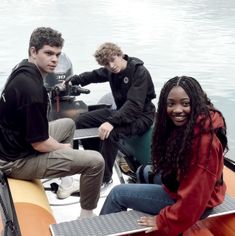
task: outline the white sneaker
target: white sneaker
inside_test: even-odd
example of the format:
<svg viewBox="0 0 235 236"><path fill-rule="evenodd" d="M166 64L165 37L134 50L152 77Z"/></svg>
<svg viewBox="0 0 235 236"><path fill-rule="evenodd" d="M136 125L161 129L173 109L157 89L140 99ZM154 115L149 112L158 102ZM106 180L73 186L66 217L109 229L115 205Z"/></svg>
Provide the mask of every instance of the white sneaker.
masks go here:
<svg viewBox="0 0 235 236"><path fill-rule="evenodd" d="M113 184L113 179L111 179L107 182L103 182L101 186L101 190L104 189L108 188L109 186Z"/></svg>
<svg viewBox="0 0 235 236"><path fill-rule="evenodd" d="M57 198L62 199L64 199L70 196L71 194L75 192L79 192L80 188L80 181L79 181L75 179L73 179L73 182L71 186L66 188L60 185L57 191Z"/></svg>
<svg viewBox="0 0 235 236"><path fill-rule="evenodd" d="M91 212L86 212L80 215L77 219L78 220L89 218L91 218L97 216L93 211L89 211Z"/></svg>

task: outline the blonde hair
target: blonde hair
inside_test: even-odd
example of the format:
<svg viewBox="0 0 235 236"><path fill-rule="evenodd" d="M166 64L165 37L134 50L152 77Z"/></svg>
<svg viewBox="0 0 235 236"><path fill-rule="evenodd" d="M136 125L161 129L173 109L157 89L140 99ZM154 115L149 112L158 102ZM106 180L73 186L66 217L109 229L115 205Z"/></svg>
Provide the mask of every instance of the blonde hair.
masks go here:
<svg viewBox="0 0 235 236"><path fill-rule="evenodd" d="M99 47L96 51L94 55L95 58L98 63L99 64L103 66L108 65L109 62L113 60L111 59L115 56L123 56L123 53L120 47L115 44L110 42L107 42L103 44L99 46Z"/></svg>

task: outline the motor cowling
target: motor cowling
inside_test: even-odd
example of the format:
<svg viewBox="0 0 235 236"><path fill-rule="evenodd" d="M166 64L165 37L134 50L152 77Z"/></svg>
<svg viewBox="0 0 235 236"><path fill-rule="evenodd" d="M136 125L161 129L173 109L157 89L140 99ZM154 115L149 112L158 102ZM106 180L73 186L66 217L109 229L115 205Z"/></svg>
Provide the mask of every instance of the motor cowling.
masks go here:
<svg viewBox="0 0 235 236"><path fill-rule="evenodd" d="M70 60L65 53L61 53L58 63L54 71L54 72L48 74L45 79L44 84L48 91L51 92L58 90L59 85L68 78L68 77L73 75L73 68L72 64ZM69 91L66 89L60 91L59 90L61 98L63 96L69 95L68 94Z"/></svg>
<svg viewBox="0 0 235 236"><path fill-rule="evenodd" d="M89 93L89 90L84 89L78 86L62 86L63 81L64 81L69 77L73 75L73 67L71 61L65 53L61 53L58 63L53 73L49 73L46 77L44 82L44 86L45 86L48 92L50 102L49 103L49 108L48 119L51 121L59 118L63 118L67 117L75 120L78 115L82 112L87 111L87 105L83 101L79 101L75 98L82 93Z"/></svg>

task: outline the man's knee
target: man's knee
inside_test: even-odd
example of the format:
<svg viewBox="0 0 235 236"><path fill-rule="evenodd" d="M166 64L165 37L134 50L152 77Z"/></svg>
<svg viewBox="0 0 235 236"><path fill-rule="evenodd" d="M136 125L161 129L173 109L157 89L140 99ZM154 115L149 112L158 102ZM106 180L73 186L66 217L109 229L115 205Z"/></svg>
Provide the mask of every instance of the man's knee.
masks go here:
<svg viewBox="0 0 235 236"><path fill-rule="evenodd" d="M120 136L119 130L116 128L114 128L110 133L108 139L112 142L116 142L116 144L119 140Z"/></svg>
<svg viewBox="0 0 235 236"><path fill-rule="evenodd" d="M57 122L57 125L60 125L60 127L62 126L66 127L66 129L70 130L74 130L76 129L75 122L70 118L63 118L59 119L51 122Z"/></svg>
<svg viewBox="0 0 235 236"><path fill-rule="evenodd" d="M92 153L93 157L95 166L99 169L104 169L105 164L104 159L101 154L97 151L92 151L93 155Z"/></svg>
<svg viewBox="0 0 235 236"><path fill-rule="evenodd" d="M69 126L71 130L75 130L76 128L76 126L74 120L70 119L71 118L66 118L66 121L68 125L68 128Z"/></svg>
<svg viewBox="0 0 235 236"><path fill-rule="evenodd" d="M104 168L105 164L104 159L101 154L97 151L89 150L86 150L82 151L87 153L85 154L89 156L89 158L90 162L89 162L92 167L97 170L104 170Z"/></svg>

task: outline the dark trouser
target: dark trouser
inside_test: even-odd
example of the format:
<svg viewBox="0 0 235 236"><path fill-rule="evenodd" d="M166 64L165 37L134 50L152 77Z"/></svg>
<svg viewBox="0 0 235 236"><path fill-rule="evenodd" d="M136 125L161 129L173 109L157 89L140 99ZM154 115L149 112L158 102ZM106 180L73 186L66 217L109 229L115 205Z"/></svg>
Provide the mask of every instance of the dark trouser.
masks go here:
<svg viewBox="0 0 235 236"><path fill-rule="evenodd" d="M152 124L152 119L148 117L141 118L140 119L136 119L135 122L130 123L121 125L114 128L111 132L108 139L102 141L98 138L87 139L83 139L82 142L84 149L87 149L99 151L102 155L105 161L105 170L104 175L103 182L107 182L111 179L112 175L112 171L115 160L118 150L118 143L119 139L134 135L140 135L144 133ZM108 117L117 111L107 108L103 108L105 109L100 109L80 114L76 121L76 129L86 128L99 127L102 123L106 122Z"/></svg>

